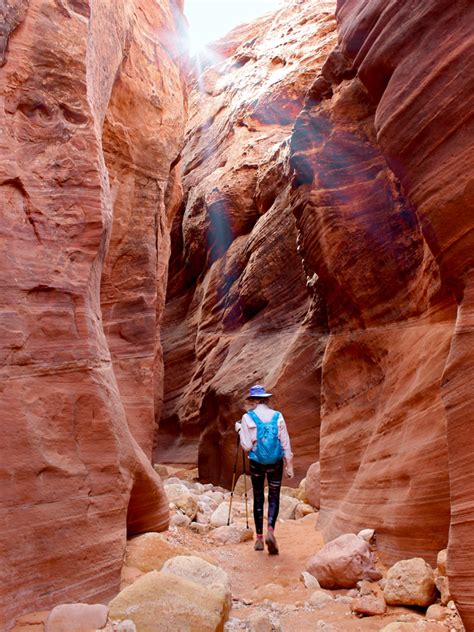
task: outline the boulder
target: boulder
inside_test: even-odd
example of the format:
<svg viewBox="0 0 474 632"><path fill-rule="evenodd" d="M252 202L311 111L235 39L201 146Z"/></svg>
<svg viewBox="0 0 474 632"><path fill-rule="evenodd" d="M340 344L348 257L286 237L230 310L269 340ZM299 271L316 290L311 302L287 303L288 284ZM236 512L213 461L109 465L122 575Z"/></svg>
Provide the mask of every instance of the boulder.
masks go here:
<svg viewBox="0 0 474 632"><path fill-rule="evenodd" d="M317 590L309 597L308 602L311 606L319 608L323 607L333 600L333 596L321 590Z"/></svg>
<svg viewBox="0 0 474 632"><path fill-rule="evenodd" d="M448 575L447 574L447 549L440 550L437 556L437 569L439 573L439 575L444 576Z"/></svg>
<svg viewBox="0 0 474 632"><path fill-rule="evenodd" d="M384 597L387 604L392 605L421 606L426 607L432 604L435 600L437 594L433 569L421 558L413 558L398 562L388 570L384 587Z"/></svg>
<svg viewBox="0 0 474 632"><path fill-rule="evenodd" d="M139 632L172 632L221 632L228 615L228 601L226 590L221 586L206 587L174 574L153 571L143 576L113 599L109 604L110 618L120 620L129 619L133 621Z"/></svg>
<svg viewBox="0 0 474 632"><path fill-rule="evenodd" d="M189 528L194 532L200 535L205 535L209 533L212 528L210 524L208 523L203 523L194 521L190 523Z"/></svg>
<svg viewBox="0 0 474 632"><path fill-rule="evenodd" d="M182 527L187 527L191 523L191 519L186 515L182 513L178 511L172 515L170 519L170 524L171 526Z"/></svg>
<svg viewBox="0 0 474 632"><path fill-rule="evenodd" d="M228 526L226 525L214 529L210 535L210 540L219 545L230 544L236 544L253 539L253 530L249 528L248 530L244 524L235 524L235 523Z"/></svg>
<svg viewBox="0 0 474 632"><path fill-rule="evenodd" d="M91 605L82 603L74 603L55 606L47 618L45 626L45 632L90 632L93 630L104 628L107 623L108 613L109 611L106 605L99 604Z"/></svg>
<svg viewBox="0 0 474 632"><path fill-rule="evenodd" d="M430 620L439 621L444 621L448 617L450 613L449 609L446 608L441 605L437 604L433 604L429 606L426 612L426 619Z"/></svg>
<svg viewBox="0 0 474 632"><path fill-rule="evenodd" d="M229 510L229 502L226 501L220 504L212 514L210 520L211 526L218 527L227 525ZM246 520L245 504L238 502L232 502L231 518L231 522L242 521ZM248 509L250 518L251 513L251 509L249 505Z"/></svg>
<svg viewBox="0 0 474 632"><path fill-rule="evenodd" d="M305 491L306 499L305 501L314 507L319 509L320 505L320 465L319 461L312 464L308 469L305 480Z"/></svg>
<svg viewBox="0 0 474 632"><path fill-rule="evenodd" d="M285 595L287 591L282 585L274 583L267 584L256 587L253 593L252 597L254 601L258 603L264 602L267 600L271 602L276 601L281 598Z"/></svg>
<svg viewBox="0 0 474 632"><path fill-rule="evenodd" d="M351 602L351 610L356 614L364 616L370 616L381 615L386 612L386 603L383 595L383 591L379 584L373 582L363 581L359 583L359 593Z"/></svg>
<svg viewBox="0 0 474 632"><path fill-rule="evenodd" d="M361 538L370 543L374 542L375 538L375 530L373 529L367 529L369 528L359 531L357 535Z"/></svg>
<svg viewBox="0 0 474 632"><path fill-rule="evenodd" d="M299 502L298 503L295 509L295 519L297 520L302 518L310 514L315 513L315 508L311 505L307 503Z"/></svg>
<svg viewBox="0 0 474 632"><path fill-rule="evenodd" d="M247 622L249 632L272 632L273 628L272 621L269 615L265 612L254 612L249 618Z"/></svg>
<svg viewBox="0 0 474 632"><path fill-rule="evenodd" d="M308 499L306 493L306 478L303 478L300 482L296 495L297 498L301 501L307 503Z"/></svg>
<svg viewBox="0 0 474 632"><path fill-rule="evenodd" d="M238 479L235 485L234 490L234 494L241 496L244 496L245 490L245 479L243 473ZM247 489L247 493L249 493L252 489L251 479L249 475L246 476Z"/></svg>
<svg viewBox="0 0 474 632"><path fill-rule="evenodd" d="M303 571L300 576L300 580L302 581L306 588L311 589L319 589L320 585L317 579L312 575L306 571Z"/></svg>
<svg viewBox="0 0 474 632"><path fill-rule="evenodd" d="M364 595L353 599L351 603L351 611L356 614L367 616L383 615L386 611L386 603L382 595Z"/></svg>
<svg viewBox="0 0 474 632"><path fill-rule="evenodd" d="M280 506L278 518L284 520L291 520L295 519L296 508L300 502L298 499L291 496L284 495L280 497Z"/></svg>
<svg viewBox="0 0 474 632"><path fill-rule="evenodd" d="M194 519L198 510L198 501L185 484L179 484L173 484L165 485L165 490L167 494L169 501L173 503L176 507L178 509L192 520Z"/></svg>
<svg viewBox="0 0 474 632"><path fill-rule="evenodd" d="M128 619L127 620L121 621L117 626L116 631L119 632L137 632L136 626L135 626L134 622Z"/></svg>
<svg viewBox="0 0 474 632"><path fill-rule="evenodd" d="M326 544L316 555L309 559L306 567L307 571L315 577L323 588L333 589L338 588L350 588L355 587L358 581L366 579L376 581L381 578L381 573L375 568L375 559L368 543L354 534L345 534Z"/></svg>
<svg viewBox="0 0 474 632"><path fill-rule="evenodd" d="M218 586L225 592L229 612L232 604L231 582L228 574L222 569L214 565L199 557L190 555L191 556L179 556L172 558L165 563L161 572L167 574L172 574L206 587L212 590Z"/></svg>
<svg viewBox="0 0 474 632"><path fill-rule="evenodd" d="M166 560L175 556L184 554L188 551L183 547L168 542L163 535L156 533L147 533L127 541L127 546L125 560L125 566L136 568L145 573L154 570L160 570Z"/></svg>
<svg viewBox="0 0 474 632"><path fill-rule="evenodd" d="M195 518L194 522L199 523L197 524L208 525L210 522L210 515L212 514L203 513L198 511Z"/></svg>
<svg viewBox="0 0 474 632"><path fill-rule="evenodd" d="M435 578L435 584L437 589L440 594L440 601L442 605L447 605L452 598L450 591L449 586L448 578L444 576L439 576Z"/></svg>
<svg viewBox="0 0 474 632"><path fill-rule="evenodd" d="M296 498L298 498L298 489L282 485L280 489L281 496L282 495L284 495Z"/></svg>

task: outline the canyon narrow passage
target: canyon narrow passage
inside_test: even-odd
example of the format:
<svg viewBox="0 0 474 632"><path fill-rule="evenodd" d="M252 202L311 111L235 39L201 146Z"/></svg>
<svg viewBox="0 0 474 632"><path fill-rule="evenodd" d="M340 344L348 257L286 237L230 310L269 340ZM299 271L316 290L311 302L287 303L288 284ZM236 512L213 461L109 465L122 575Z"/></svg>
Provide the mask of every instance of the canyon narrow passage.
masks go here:
<svg viewBox="0 0 474 632"><path fill-rule="evenodd" d="M0 5L0 51L1 351L0 402L4 431L1 447L0 632L345 632L474 632L474 480L472 419L474 407L474 5L471 0L264 0L251 11L245 2L201 0L4 0ZM235 425L256 401L247 395L257 385L284 419L274 417L280 443L283 423L288 430L294 461L285 453L276 538L281 552L273 556L265 521L265 550L254 550L253 489ZM236 10L233 30L193 51L193 19L212 27Z"/></svg>

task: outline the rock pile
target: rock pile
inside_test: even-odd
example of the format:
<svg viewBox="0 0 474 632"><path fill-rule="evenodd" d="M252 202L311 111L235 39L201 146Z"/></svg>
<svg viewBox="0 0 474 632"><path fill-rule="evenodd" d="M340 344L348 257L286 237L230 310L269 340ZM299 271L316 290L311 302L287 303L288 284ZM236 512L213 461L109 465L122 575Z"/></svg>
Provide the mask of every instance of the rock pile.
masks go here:
<svg viewBox="0 0 474 632"><path fill-rule="evenodd" d="M245 488L243 474L236 482L233 495L222 487L205 484L190 480L181 480L174 475L164 480L164 487L169 499L171 515L170 524L177 527L187 527L197 533L208 536L214 544L220 545L241 542L252 539L253 533L252 529L245 526L248 520L250 525L252 521L252 491L249 477L247 477L247 509L245 502ZM315 512L316 508L307 502L307 497L302 498L298 491L288 487L282 487L279 516L280 520L295 520ZM165 475L166 471L161 465L161 474ZM230 511L230 524L228 525Z"/></svg>
<svg viewBox="0 0 474 632"><path fill-rule="evenodd" d="M379 569L374 548L375 535L373 529L365 529L356 534L346 534L323 546L310 560L305 571L303 556L294 578L287 575L287 567L297 545L294 534L308 525L316 536L313 516L296 517L297 511L287 511L287 518L279 521L278 534L288 530L294 535L286 540L280 560L254 553L253 547L245 542L252 539L253 531L246 526L245 507L240 494L234 494L233 508L237 507L230 525L213 526L212 516L222 514L227 519L230 497L228 490L198 483L185 474L185 479L172 476L165 480L164 487L168 491L173 518L183 517L183 524L176 519L167 534L148 533L131 539L127 546L121 591L108 605L64 604L55 608L41 620L40 613L29 618L36 627L18 625L13 632L90 632L95 629L104 632L244 632L277 632L306 629L310 622L314 631L335 632L362 629L362 618L371 617L367 628L395 632L461 632L463 628L447 586L445 553L441 551L435 571L421 558L400 561L383 573ZM306 504L301 498L301 491L284 488L281 500L297 510ZM242 596L242 574L246 574L247 594ZM252 585L254 574L262 576ZM203 522L197 522L198 514L204 515ZM262 575L262 569L268 561L267 572ZM437 585L444 587L444 594L439 593ZM417 605L415 611L406 608Z"/></svg>

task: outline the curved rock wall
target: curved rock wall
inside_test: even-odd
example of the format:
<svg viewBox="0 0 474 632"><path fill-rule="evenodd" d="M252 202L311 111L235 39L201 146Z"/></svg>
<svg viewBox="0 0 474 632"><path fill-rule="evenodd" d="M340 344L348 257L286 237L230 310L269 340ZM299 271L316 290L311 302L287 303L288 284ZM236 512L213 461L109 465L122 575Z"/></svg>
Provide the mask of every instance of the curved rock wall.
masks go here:
<svg viewBox="0 0 474 632"><path fill-rule="evenodd" d="M275 405L284 412L293 441L297 476L302 477L310 463L316 461L319 449L320 369L325 340L325 312L316 295L311 303L297 247L294 220L288 201L287 140L313 77L335 43L334 4L314 1L305 4L287 3L284 8L236 31L214 46L205 59L201 57L190 98L190 121L183 155L185 202L175 221L167 302L163 324L163 341L165 365L165 399L158 437L157 460L188 463L198 459L201 479L223 484L230 483L236 443L234 424L244 411L244 397L250 385L261 381L276 394Z"/></svg>
<svg viewBox="0 0 474 632"><path fill-rule="evenodd" d="M216 57L204 61L192 97L192 116L185 153L185 203L173 228L173 257L163 339L167 370L159 456L164 459L192 461L198 451L201 476L216 482L228 482L234 447L232 426L242 407L241 395L251 382L262 381L277 393L277 403L287 414L293 435L305 437L294 452L316 457L320 425L321 499L320 522L328 538L364 527L374 527L386 561L421 555L431 562L449 538L448 574L467 627L473 627L473 559L469 548L473 507L471 441L467 428L471 413L473 263L472 108L473 6L468 0L415 2L339 0L337 10L339 44L327 58L332 39L330 15L323 17L321 3L295 3L251 26L240 27L213 49ZM298 249L294 249L295 234L290 209L295 218Z"/></svg>
<svg viewBox="0 0 474 632"><path fill-rule="evenodd" d="M376 107L375 123L378 140L394 173L399 177L409 199L416 207L424 237L438 264L443 285L456 300L455 325L443 374L441 391L446 411L451 510L448 567L450 583L468 630L474 627L474 558L472 522L474 515L474 468L472 464L473 438L468 429L472 414L474 399L472 380L474 337L473 331L474 243L474 155L472 150L474 137L472 98L474 87L474 77L468 70L474 62L474 37L472 30L474 7L468 0L433 0L424 3L408 2L401 6L395 1L387 3L349 0L339 2L341 49L353 62Z"/></svg>
<svg viewBox="0 0 474 632"><path fill-rule="evenodd" d="M466 432L473 397L467 376L472 365L472 319L471 286L473 259L472 116L472 77L464 72L473 58L472 3L435 1L418 3L339 1L337 16L340 43L310 91L306 106L296 125L291 144L291 162L294 169L292 204L297 220L305 266L318 275L327 305L330 334L323 365L321 440L321 521L328 537L362 525L376 527L380 547L389 560L421 554L430 561L450 536L448 574L467 629L473 627L473 561L469 549L472 506L471 444Z"/></svg>
<svg viewBox="0 0 474 632"><path fill-rule="evenodd" d="M161 483L149 462L155 398L160 389L161 369L157 330L165 281L169 225L180 194L173 164L179 155L185 110L176 45L176 25L181 15L175 6L146 0L91 2L87 0L27 0L7 5L1 32L0 129L1 261L1 407L3 422L1 474L1 612L2 630L17 614L69 601L103 600L118 590L126 533L157 530L167 526L168 510Z"/></svg>

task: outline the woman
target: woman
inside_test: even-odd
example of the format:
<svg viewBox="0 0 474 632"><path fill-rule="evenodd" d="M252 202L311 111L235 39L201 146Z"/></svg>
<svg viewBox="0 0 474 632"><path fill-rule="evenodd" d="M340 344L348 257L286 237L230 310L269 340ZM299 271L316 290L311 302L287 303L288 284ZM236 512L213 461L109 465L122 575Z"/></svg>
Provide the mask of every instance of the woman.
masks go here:
<svg viewBox="0 0 474 632"><path fill-rule="evenodd" d="M256 540L254 548L258 551L264 550L263 533L264 494L265 476L268 481L268 529L265 541L269 554L278 554L278 548L274 533L279 510L280 492L284 464L289 478L294 476L290 441L285 422L281 413L272 409L268 404L271 393L267 393L262 385L251 386L247 399L251 405L251 410L244 414L241 421L240 442L243 450L249 453L250 473L252 483L254 500L254 518L256 530Z"/></svg>

